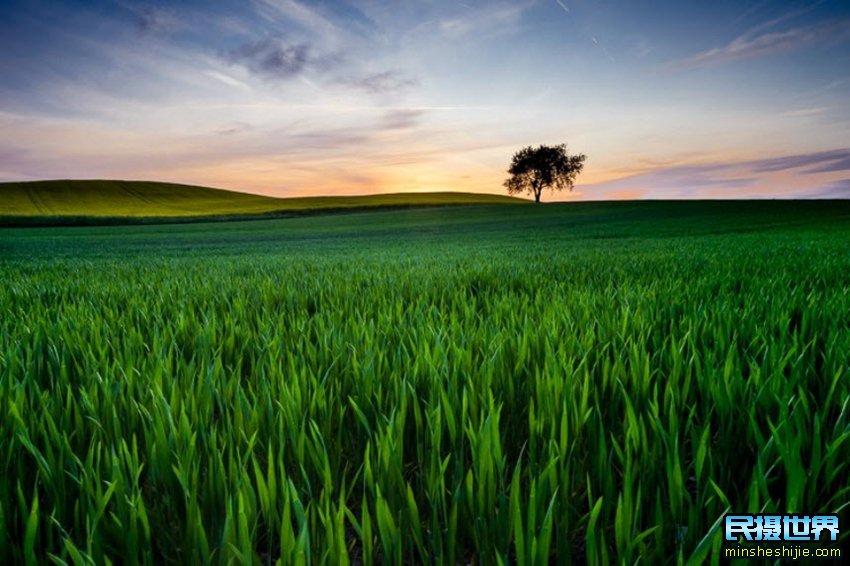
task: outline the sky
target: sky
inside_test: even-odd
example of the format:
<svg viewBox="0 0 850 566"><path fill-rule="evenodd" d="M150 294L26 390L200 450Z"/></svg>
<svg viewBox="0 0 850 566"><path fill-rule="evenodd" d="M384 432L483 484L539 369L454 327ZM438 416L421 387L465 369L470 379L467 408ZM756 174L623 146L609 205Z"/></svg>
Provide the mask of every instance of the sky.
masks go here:
<svg viewBox="0 0 850 566"><path fill-rule="evenodd" d="M589 157L573 192L543 197L547 200L670 198L850 198L850 2L843 0L800 1L566 0L468 1L420 0L188 0L181 2L114 0L77 1L3 0L0 8L0 181L70 178L146 179L204 185L278 196L331 195L443 190L500 193L512 154L525 145L562 144Z"/></svg>

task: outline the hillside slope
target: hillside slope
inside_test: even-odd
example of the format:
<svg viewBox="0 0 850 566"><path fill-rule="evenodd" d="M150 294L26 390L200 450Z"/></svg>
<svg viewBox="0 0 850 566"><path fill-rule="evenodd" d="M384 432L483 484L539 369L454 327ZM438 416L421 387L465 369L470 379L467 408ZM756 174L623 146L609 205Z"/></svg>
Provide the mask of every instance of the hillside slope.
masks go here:
<svg viewBox="0 0 850 566"><path fill-rule="evenodd" d="M248 215L278 212L378 206L419 206L430 205L516 203L525 201L499 195L445 192L441 193L401 193L365 196L333 197L274 198L212 188L166 183L138 181L94 180L59 180L13 183L0 183L0 216L11 217L180 217L230 215Z"/></svg>

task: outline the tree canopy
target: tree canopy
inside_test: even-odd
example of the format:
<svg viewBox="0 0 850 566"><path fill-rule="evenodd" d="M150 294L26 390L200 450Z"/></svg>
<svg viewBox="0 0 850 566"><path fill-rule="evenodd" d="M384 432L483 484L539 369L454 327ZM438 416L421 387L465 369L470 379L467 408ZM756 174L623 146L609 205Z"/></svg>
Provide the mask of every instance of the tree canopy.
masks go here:
<svg viewBox="0 0 850 566"><path fill-rule="evenodd" d="M541 195L544 189L559 190L567 189L572 190L576 178L583 168L586 156L582 154L570 155L567 151L566 143L554 146L541 145L537 147L528 146L523 148L514 155L508 172L510 176L504 183L509 194L515 194L528 193L533 194L536 202L540 202Z"/></svg>

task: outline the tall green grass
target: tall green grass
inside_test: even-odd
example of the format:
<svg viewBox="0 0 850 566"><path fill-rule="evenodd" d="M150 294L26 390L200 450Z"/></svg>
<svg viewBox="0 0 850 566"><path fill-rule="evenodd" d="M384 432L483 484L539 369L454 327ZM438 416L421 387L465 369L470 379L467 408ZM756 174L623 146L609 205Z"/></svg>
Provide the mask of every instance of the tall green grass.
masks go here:
<svg viewBox="0 0 850 566"><path fill-rule="evenodd" d="M63 231L74 251L49 257L51 230L0 242L8 252L0 267L0 562L73 564L129 563L304 564L403 563L568 564L720 562L718 521L725 512L847 512L850 451L850 227L843 224L692 237L648 214L619 239L598 238L597 231L551 211L527 221L538 229L533 240L515 225L503 225L477 238L448 222L426 229L434 213L409 216L425 233L366 226L353 241L347 232L311 232L306 218L289 248L268 244L292 223L234 227L233 248L222 224L216 248L159 248L186 231Z"/></svg>

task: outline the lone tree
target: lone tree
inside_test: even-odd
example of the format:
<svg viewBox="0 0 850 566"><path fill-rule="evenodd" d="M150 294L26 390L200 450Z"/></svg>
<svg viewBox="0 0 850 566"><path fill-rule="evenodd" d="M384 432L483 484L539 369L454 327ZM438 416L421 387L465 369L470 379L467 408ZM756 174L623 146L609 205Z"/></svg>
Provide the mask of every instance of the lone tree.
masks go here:
<svg viewBox="0 0 850 566"><path fill-rule="evenodd" d="M533 194L536 202L540 202L542 191L547 188L554 190L572 189L576 178L583 168L586 157L585 154L569 155L565 143L555 146L541 145L535 148L531 146L525 147L514 155L508 172L511 176L503 183L509 194L520 194L526 192Z"/></svg>

